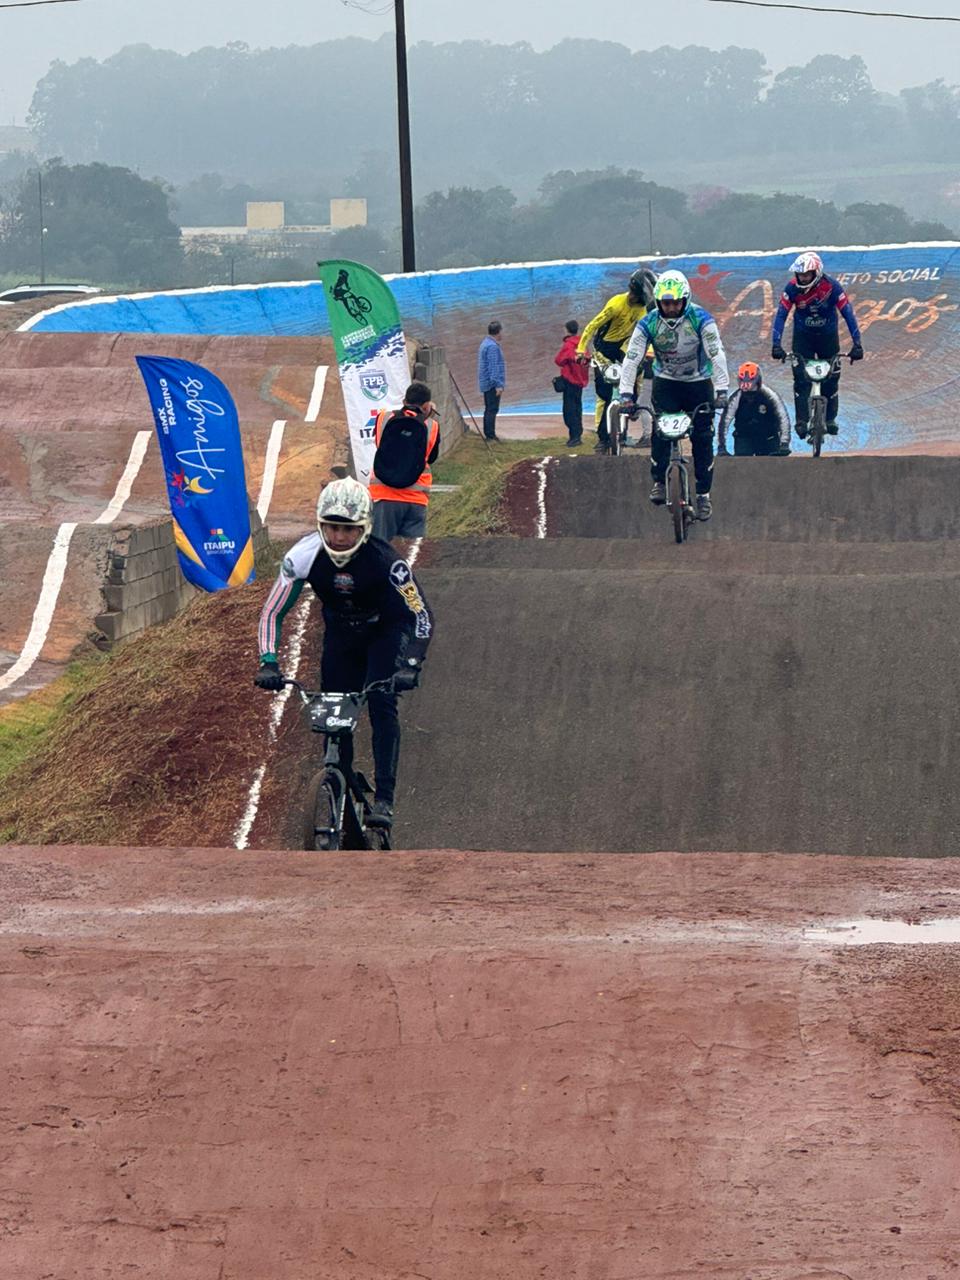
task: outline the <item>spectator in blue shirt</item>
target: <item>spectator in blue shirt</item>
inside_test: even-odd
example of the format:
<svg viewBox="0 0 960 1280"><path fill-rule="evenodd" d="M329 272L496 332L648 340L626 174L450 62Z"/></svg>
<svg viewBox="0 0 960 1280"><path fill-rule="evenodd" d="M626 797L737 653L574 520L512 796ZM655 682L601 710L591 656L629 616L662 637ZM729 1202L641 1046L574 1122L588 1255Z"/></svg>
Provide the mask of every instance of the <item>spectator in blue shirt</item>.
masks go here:
<svg viewBox="0 0 960 1280"><path fill-rule="evenodd" d="M500 346L502 326L498 320L492 320L488 326L488 335L480 345L478 353L478 387L484 398L483 430L485 438L492 441L499 441L495 429L496 417L499 410L501 395L505 385L505 360Z"/></svg>

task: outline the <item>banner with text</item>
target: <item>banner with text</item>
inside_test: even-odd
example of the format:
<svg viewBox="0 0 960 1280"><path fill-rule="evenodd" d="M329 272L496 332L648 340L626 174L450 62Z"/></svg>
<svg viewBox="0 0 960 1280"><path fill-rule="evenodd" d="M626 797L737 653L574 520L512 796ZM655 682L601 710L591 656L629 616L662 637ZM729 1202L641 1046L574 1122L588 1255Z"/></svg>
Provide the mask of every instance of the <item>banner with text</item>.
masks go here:
<svg viewBox="0 0 960 1280"><path fill-rule="evenodd" d="M410 379L403 332L396 301L388 285L374 270L361 264L344 260L331 260L318 263L333 336L357 477L364 484L369 484L375 448L374 419L380 409L400 406Z"/></svg>
<svg viewBox="0 0 960 1280"><path fill-rule="evenodd" d="M148 392L159 439L181 570L191 584L210 592L248 583L254 578L254 558L244 466L237 411L231 395L219 378L203 367L181 359L155 356L135 357Z"/></svg>

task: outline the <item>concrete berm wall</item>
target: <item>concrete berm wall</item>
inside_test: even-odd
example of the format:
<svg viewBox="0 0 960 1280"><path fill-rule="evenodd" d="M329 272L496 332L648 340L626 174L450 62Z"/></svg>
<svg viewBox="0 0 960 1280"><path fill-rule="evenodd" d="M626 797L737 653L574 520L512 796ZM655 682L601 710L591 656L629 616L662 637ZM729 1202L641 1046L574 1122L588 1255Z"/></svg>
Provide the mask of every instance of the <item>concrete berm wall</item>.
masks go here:
<svg viewBox="0 0 960 1280"><path fill-rule="evenodd" d="M184 577L180 569L171 520L166 519L147 524L117 526L109 553L107 573L102 589L104 610L93 619L102 644L109 647L138 634L149 627L170 620L193 599L198 592ZM265 549L269 541L269 530L263 525L255 508L250 513L255 556Z"/></svg>
<svg viewBox="0 0 960 1280"><path fill-rule="evenodd" d="M440 457L449 452L467 429L453 383L444 348L440 346L418 343L415 349L412 366L412 378L425 382L431 388L440 426Z"/></svg>

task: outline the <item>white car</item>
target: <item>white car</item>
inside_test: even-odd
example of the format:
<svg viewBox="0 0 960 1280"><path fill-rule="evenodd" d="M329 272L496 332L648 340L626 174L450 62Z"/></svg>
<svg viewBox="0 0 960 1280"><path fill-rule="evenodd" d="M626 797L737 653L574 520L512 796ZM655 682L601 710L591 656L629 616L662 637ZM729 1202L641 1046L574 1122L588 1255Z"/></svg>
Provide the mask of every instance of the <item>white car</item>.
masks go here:
<svg viewBox="0 0 960 1280"><path fill-rule="evenodd" d="M24 283L0 292L0 305L14 305L20 302L32 300L55 294L85 296L98 294L102 291L95 286L63 283L28 284Z"/></svg>

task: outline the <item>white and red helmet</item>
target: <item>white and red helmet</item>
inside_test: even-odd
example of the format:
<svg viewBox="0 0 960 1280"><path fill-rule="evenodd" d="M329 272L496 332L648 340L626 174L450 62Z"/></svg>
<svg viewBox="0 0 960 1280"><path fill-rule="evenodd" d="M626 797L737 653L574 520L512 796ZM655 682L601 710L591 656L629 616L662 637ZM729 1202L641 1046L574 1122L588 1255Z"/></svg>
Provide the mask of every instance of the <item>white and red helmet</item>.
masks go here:
<svg viewBox="0 0 960 1280"><path fill-rule="evenodd" d="M798 287L805 292L816 286L823 274L823 265L822 260L816 252L806 251L797 256L791 266L791 271ZM810 279L801 281L800 276L809 276L810 272L814 273Z"/></svg>

